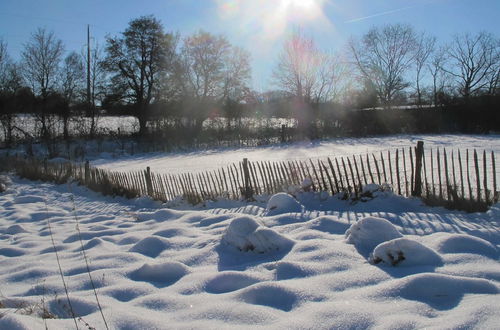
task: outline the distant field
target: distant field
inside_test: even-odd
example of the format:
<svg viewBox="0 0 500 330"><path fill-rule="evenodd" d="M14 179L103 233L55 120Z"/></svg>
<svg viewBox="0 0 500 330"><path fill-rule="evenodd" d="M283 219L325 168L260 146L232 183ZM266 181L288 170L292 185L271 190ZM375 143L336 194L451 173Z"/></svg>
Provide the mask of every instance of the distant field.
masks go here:
<svg viewBox="0 0 500 330"><path fill-rule="evenodd" d="M393 136L366 138L339 138L326 141L309 143L296 143L280 145L245 148L231 148L200 150L188 152L139 154L127 157L111 158L109 154L102 155L102 158L95 159L92 164L98 167L118 171L142 170L149 166L155 173L173 173L196 172L206 170L216 169L231 163L247 158L251 161L265 160L270 161L333 157L363 154L384 151L397 148L415 146L418 140L424 141L424 146L428 148L443 147L448 150L455 149L474 149L492 151L500 154L500 135L398 135Z"/></svg>

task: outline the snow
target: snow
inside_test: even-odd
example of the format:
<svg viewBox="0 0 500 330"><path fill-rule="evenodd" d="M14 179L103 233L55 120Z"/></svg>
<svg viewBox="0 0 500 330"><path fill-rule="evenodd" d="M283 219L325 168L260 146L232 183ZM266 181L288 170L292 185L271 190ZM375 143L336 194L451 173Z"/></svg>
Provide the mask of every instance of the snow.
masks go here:
<svg viewBox="0 0 500 330"><path fill-rule="evenodd" d="M251 251L259 253L289 250L293 244L293 241L268 228L265 227L252 217L248 216L240 216L242 217L237 217L232 220L222 238L224 242L229 244L244 252Z"/></svg>
<svg viewBox="0 0 500 330"><path fill-rule="evenodd" d="M362 219L352 224L350 228L346 232L346 242L354 245L360 250L369 252L379 244L393 239L402 237L402 235L390 221L382 218L370 216Z"/></svg>
<svg viewBox="0 0 500 330"><path fill-rule="evenodd" d="M442 259L437 252L414 240L406 238L398 238L382 243L375 247L372 258L373 262L376 263L382 262L387 265L398 266L433 265L438 265L442 264Z"/></svg>
<svg viewBox="0 0 500 330"><path fill-rule="evenodd" d="M271 196L267 204L266 211L269 216L292 212L301 212L303 207L294 197L289 194L285 193L278 193Z"/></svg>
<svg viewBox="0 0 500 330"><path fill-rule="evenodd" d="M364 155L368 153L378 153L405 147L415 147L418 141L423 140L425 149L440 147L449 150L458 148L463 149L476 149L491 152L500 153L500 135L461 135L451 134L449 135L402 135L361 138L338 138L321 141L307 142L299 142L286 144L243 148L226 148L190 151L185 152L136 154L129 156L116 154L112 156L108 153L95 156L91 162L92 166L117 171L136 171L143 170L149 166L152 172L170 174L216 170L229 164L240 161L246 158L250 161L271 161L321 159L328 157L342 157L354 155Z"/></svg>
<svg viewBox="0 0 500 330"><path fill-rule="evenodd" d="M294 195L256 196L257 201L247 203L220 199L193 206L179 200L167 207L146 197L131 200L103 196L76 185L57 185L6 177L6 190L0 194L0 329L75 329L74 322L67 310L67 302L53 247L57 252L79 328L104 328L81 249L83 245L104 316L111 329L163 329L196 328L219 329L250 328L282 329L315 328L322 329L343 328L497 328L500 323L500 203L483 213L469 213L425 206L419 199L396 196L387 187L367 186L364 191L372 197L357 201L345 200L313 192L295 191ZM381 138L369 147L352 146L353 140L343 140L345 152L362 152L408 141L408 137ZM494 137L464 137L464 147L478 146L498 151L499 143ZM192 155L183 154L174 171L215 166L202 156L192 167L181 168ZM261 150L261 155L281 156L288 147L269 148L276 153ZM442 140L435 139L435 145L443 146L458 139L444 136ZM227 161L230 151L212 155L217 161ZM305 146L303 150L311 148L306 154L320 156L319 149ZM58 318L43 320L40 315L47 311ZM124 169L131 170L135 164L122 162ZM395 263L401 253L405 259ZM137 160L146 163L151 157Z"/></svg>

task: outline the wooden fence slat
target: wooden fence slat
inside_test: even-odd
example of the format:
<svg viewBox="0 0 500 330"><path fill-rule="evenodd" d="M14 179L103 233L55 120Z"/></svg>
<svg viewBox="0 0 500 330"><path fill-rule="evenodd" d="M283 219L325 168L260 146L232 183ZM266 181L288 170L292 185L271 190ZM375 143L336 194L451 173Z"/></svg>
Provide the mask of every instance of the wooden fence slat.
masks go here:
<svg viewBox="0 0 500 330"><path fill-rule="evenodd" d="M353 186L353 190L355 194L356 196L360 190L360 188L356 183L356 181L352 165L350 160L349 157L346 156L348 165L350 172ZM359 191L358 189L359 187Z"/></svg>
<svg viewBox="0 0 500 330"><path fill-rule="evenodd" d="M226 188L228 192L228 195L231 192L232 192L233 196L235 196L235 193L233 185L231 184L231 180L229 172L229 169L227 175L226 174L223 168L221 169L223 176ZM228 186L232 186L231 187L231 191L230 190L229 192ZM229 180L229 185L228 184L228 178Z"/></svg>
<svg viewBox="0 0 500 330"><path fill-rule="evenodd" d="M355 169L357 175L359 191L361 192L362 191L362 187L363 185L361 179L360 173L358 167L355 156L353 156L353 161Z"/></svg>
<svg viewBox="0 0 500 330"><path fill-rule="evenodd" d="M374 154L372 154L373 159L375 164L377 175L378 180L378 184L382 185L381 175L379 167L378 162Z"/></svg>
<svg viewBox="0 0 500 330"><path fill-rule="evenodd" d="M455 193L458 197L458 188L456 174L455 163L454 150L452 150L451 152L451 156L452 166L451 164L452 170L453 184L453 188Z"/></svg>
<svg viewBox="0 0 500 330"><path fill-rule="evenodd" d="M481 200L481 183L479 169L478 155L476 150L474 148L474 161L476 177L477 189L477 201L480 202Z"/></svg>
<svg viewBox="0 0 500 330"><path fill-rule="evenodd" d="M469 188L469 199L471 200L474 198L472 194L472 183L469 165L469 149L467 149L466 152L466 162L465 166L467 169L467 184Z"/></svg>
<svg viewBox="0 0 500 330"><path fill-rule="evenodd" d="M399 172L399 149L396 149L396 158L395 163L396 167L396 171L397 187L398 195L401 195L400 175Z"/></svg>
<svg viewBox="0 0 500 330"><path fill-rule="evenodd" d="M368 184L367 179L367 178L364 165L363 160L361 155L359 155L360 167L361 167L364 181L365 186L366 185Z"/></svg>
<svg viewBox="0 0 500 330"><path fill-rule="evenodd" d="M251 176L253 184L253 189L254 193L258 195L262 194L262 192L260 186L261 186L258 180L257 172L255 167L255 163L254 162L250 162L252 163L249 163L250 173L251 171Z"/></svg>
<svg viewBox="0 0 500 330"><path fill-rule="evenodd" d="M233 168L230 166L228 166L228 173L230 173L229 177L230 179L231 185L233 188L233 195L235 199L239 199L240 194L239 187L237 183L236 178L233 172Z"/></svg>
<svg viewBox="0 0 500 330"><path fill-rule="evenodd" d="M314 183L314 179L312 175L311 174L309 166L306 164L305 163L305 167L307 171L308 177L311 179L312 185L313 192L314 191L318 190L316 189L316 184ZM320 188L318 189L319 191L320 189Z"/></svg>
<svg viewBox="0 0 500 330"><path fill-rule="evenodd" d="M261 166L261 162L257 162L257 167L258 167L261 178L261 181L263 181L265 186L266 193L268 194L272 193L270 191L269 183L267 178L265 174L265 171L263 171Z"/></svg>
<svg viewBox="0 0 500 330"><path fill-rule="evenodd" d="M465 198L465 189L464 184L463 167L462 160L460 151L459 149L457 153L458 155L459 170L460 176L461 192L461 196L464 200Z"/></svg>
<svg viewBox="0 0 500 330"><path fill-rule="evenodd" d="M405 196L409 196L408 192L409 188L408 181L408 174L406 158L405 148L402 148L403 162L403 171L405 182Z"/></svg>
<svg viewBox="0 0 500 330"><path fill-rule="evenodd" d="M336 190L337 193L341 191L340 190L339 183L338 183L336 174L334 169L333 164L330 158L328 156L328 161L330 168L331 171L334 179ZM332 189L332 195L336 193L333 190Z"/></svg>
<svg viewBox="0 0 500 330"><path fill-rule="evenodd" d="M371 169L369 156L370 155L366 154L366 160L367 166L371 181L370 183L375 183L374 177L373 175L373 171Z"/></svg>
<svg viewBox="0 0 500 330"><path fill-rule="evenodd" d="M414 172L415 170L414 165L413 152L412 147L409 148L410 162L410 183L410 196L414 191L414 183L415 185L414 178Z"/></svg>
<svg viewBox="0 0 500 330"><path fill-rule="evenodd" d="M388 163L389 168L390 182L391 186L394 187L393 170L392 166L392 162L390 150L387 151Z"/></svg>
<svg viewBox="0 0 500 330"><path fill-rule="evenodd" d="M320 163L324 170L329 182L331 194L334 195L334 189L333 182L327 168L324 164L325 163L321 162Z"/></svg>
<svg viewBox="0 0 500 330"><path fill-rule="evenodd" d="M496 167L495 164L495 156L493 150L491 153L492 168L493 178L493 192L494 196L493 197L493 201L494 203L498 202L498 195L499 193L497 187Z"/></svg>
<svg viewBox="0 0 500 330"><path fill-rule="evenodd" d="M339 176L339 180L341 185L341 189L346 192L348 185L347 181L345 186L344 183L342 176L342 172L341 172L338 160L338 158L335 158L336 168L337 166L337 172Z"/></svg>
<svg viewBox="0 0 500 330"><path fill-rule="evenodd" d="M423 166L423 181L425 185L426 196L429 197L429 189L428 178L427 165L427 160L425 155L425 151L423 147L421 149L421 155Z"/></svg>
<svg viewBox="0 0 500 330"><path fill-rule="evenodd" d="M452 188L451 190L450 178L450 174L448 168L448 155L446 152L446 148L443 148L444 166L444 170L446 181L446 193L448 201L452 202L454 198Z"/></svg>
<svg viewBox="0 0 500 330"><path fill-rule="evenodd" d="M441 167L441 157L439 151L439 147L437 150L437 159L438 169L437 167L438 172L439 190L439 195L440 199L443 199L443 191L442 186L443 186L442 182Z"/></svg>
<svg viewBox="0 0 500 330"><path fill-rule="evenodd" d="M323 185L323 191L328 191L328 188L326 183L325 176L323 172L323 168L322 168L320 160L318 158L318 169L320 173L321 178Z"/></svg>
<svg viewBox="0 0 500 330"><path fill-rule="evenodd" d="M383 172L384 176L384 181L387 182L387 176L385 162L383 155L382 151L381 153L380 151L380 156L382 167Z"/></svg>
<svg viewBox="0 0 500 330"><path fill-rule="evenodd" d="M346 166L345 162L343 157L341 157L341 161L344 169L344 172L347 184L347 188L350 194L352 193L352 187L349 181L349 177Z"/></svg>
<svg viewBox="0 0 500 330"><path fill-rule="evenodd" d="M483 150L483 183L485 195L485 202L488 203L489 203L488 181L487 178L487 167L486 150Z"/></svg>

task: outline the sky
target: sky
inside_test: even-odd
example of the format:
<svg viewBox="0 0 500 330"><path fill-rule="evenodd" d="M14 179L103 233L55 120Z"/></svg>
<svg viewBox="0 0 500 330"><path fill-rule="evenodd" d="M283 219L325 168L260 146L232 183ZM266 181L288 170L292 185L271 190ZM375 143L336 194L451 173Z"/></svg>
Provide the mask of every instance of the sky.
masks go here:
<svg viewBox="0 0 500 330"><path fill-rule="evenodd" d="M9 55L15 59L19 59L23 46L38 27L43 27L54 32L64 43L67 51L82 51L86 44L86 28L90 25L92 44L97 43L104 47L106 35L114 36L125 30L129 21L140 16L152 14L162 21L166 31L179 32L183 37L202 29L212 33L225 35L232 44L245 48L251 53L253 74L252 87L260 92L272 87L272 72L285 39L292 31L299 29L314 39L319 49L330 52L342 52L349 38L361 36L374 26L396 23L409 23L418 31L423 31L436 36L441 42L449 41L454 34L468 32L473 33L483 30L499 35L500 27L500 0L494 0L149 0L137 1L113 0L0 0L0 38L7 42Z"/></svg>

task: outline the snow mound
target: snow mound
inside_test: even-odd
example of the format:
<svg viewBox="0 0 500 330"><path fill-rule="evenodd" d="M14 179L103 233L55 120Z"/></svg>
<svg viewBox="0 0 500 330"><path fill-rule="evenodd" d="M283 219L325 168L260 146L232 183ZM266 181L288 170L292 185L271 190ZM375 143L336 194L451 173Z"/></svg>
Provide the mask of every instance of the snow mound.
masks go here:
<svg viewBox="0 0 500 330"><path fill-rule="evenodd" d="M240 272L230 271L219 273L213 278L207 282L205 286L205 290L210 293L217 294L232 292L249 286L259 282L259 279L249 275Z"/></svg>
<svg viewBox="0 0 500 330"><path fill-rule="evenodd" d="M18 204L41 203L43 203L45 202L44 198L40 196L28 195L23 195L21 196L16 196L14 200L15 203Z"/></svg>
<svg viewBox="0 0 500 330"><path fill-rule="evenodd" d="M300 301L300 295L294 291L275 283L262 283L251 286L245 289L239 296L240 299L249 304L265 306L288 312L292 310Z"/></svg>
<svg viewBox="0 0 500 330"><path fill-rule="evenodd" d="M443 262L441 257L433 250L414 240L406 238L398 238L379 244L374 250L372 260L374 263L378 263L382 262L386 264L394 266L399 265L405 266L428 265L439 265Z"/></svg>
<svg viewBox="0 0 500 330"><path fill-rule="evenodd" d="M409 300L415 300L425 302L434 305L455 303L465 294L498 294L499 290L491 281L484 279L479 279L432 273L423 273L406 277L400 280L396 285L394 291L395 294Z"/></svg>
<svg viewBox="0 0 500 330"><path fill-rule="evenodd" d="M158 282L163 283L166 285L171 285L190 272L187 266L181 263L177 262L166 262L158 264L152 264L146 263L138 269L131 273L131 278L137 281L154 282Z"/></svg>
<svg viewBox="0 0 500 330"><path fill-rule="evenodd" d="M23 233L28 233L28 231L24 229L21 225L16 225L18 224L10 226L7 229L3 230L0 231L0 233L2 233L12 235Z"/></svg>
<svg viewBox="0 0 500 330"><path fill-rule="evenodd" d="M260 253L263 253L271 251L284 251L288 250L293 246L294 242L271 229L263 226L253 218L249 216L244 216L233 219L231 222L223 236L223 241L237 248L241 251L252 251Z"/></svg>
<svg viewBox="0 0 500 330"><path fill-rule="evenodd" d="M403 237L402 235L391 222L385 219L371 216L362 219L351 225L351 226L345 233L347 243L353 244L358 248L370 252L379 244L390 240Z"/></svg>
<svg viewBox="0 0 500 330"><path fill-rule="evenodd" d="M302 212L303 207L293 196L286 193L277 193L270 198L267 204L266 210L266 214L269 216L286 213L298 212Z"/></svg>
<svg viewBox="0 0 500 330"><path fill-rule="evenodd" d="M349 224L345 220L341 220L334 216L321 216L310 221L308 225L312 229L332 234L342 234L346 232L349 228Z"/></svg>
<svg viewBox="0 0 500 330"><path fill-rule="evenodd" d="M132 247L129 251L131 252L135 252L154 258L158 256L162 252L166 249L172 245L165 239L159 237L151 236L152 237L147 237L141 240Z"/></svg>
<svg viewBox="0 0 500 330"><path fill-rule="evenodd" d="M493 257L498 257L498 249L494 245L487 241L483 239L476 237L468 235L460 234L441 234L441 236L437 243L436 249L442 253L469 253L476 254Z"/></svg>

